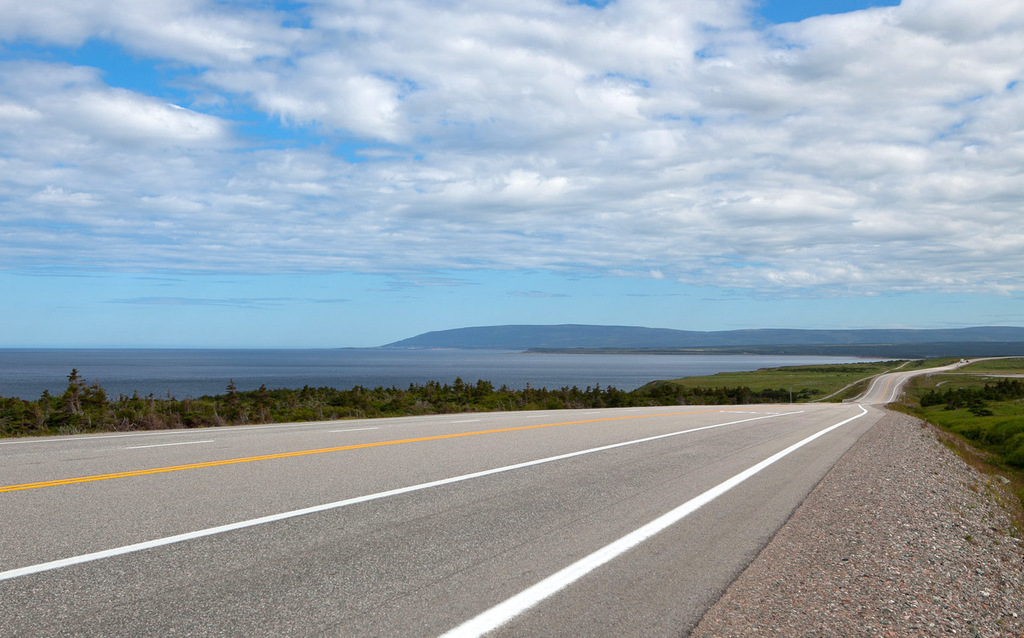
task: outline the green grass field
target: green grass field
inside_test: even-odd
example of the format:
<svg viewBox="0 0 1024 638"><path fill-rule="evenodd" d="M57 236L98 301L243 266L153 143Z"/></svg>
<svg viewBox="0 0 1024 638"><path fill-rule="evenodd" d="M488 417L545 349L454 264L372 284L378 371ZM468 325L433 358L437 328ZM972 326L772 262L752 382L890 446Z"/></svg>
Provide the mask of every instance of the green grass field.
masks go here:
<svg viewBox="0 0 1024 638"><path fill-rule="evenodd" d="M1018 470L1024 469L1024 397L1018 392L995 398L991 392L986 393L986 386L994 387L1000 374L1011 375L1024 375L1024 357L980 362L963 367L955 373L942 373L918 378L908 386L907 402L916 415L957 435L972 445L991 455L993 463L998 466L1010 466Z"/></svg>
<svg viewBox="0 0 1024 638"><path fill-rule="evenodd" d="M792 390L794 401L807 401L821 399L863 379L892 370L903 365L904 361L887 361L815 366L790 366L746 372L722 373L706 376L690 377L660 382L674 384L687 388L746 387L754 391L779 389ZM829 400L840 401L858 393L855 387L849 392L845 392ZM908 365L925 365L925 362L913 362Z"/></svg>
<svg viewBox="0 0 1024 638"><path fill-rule="evenodd" d="M980 362L966 366L956 373L943 373L919 378L909 385L906 397L907 407L916 416L936 425L954 439L945 443L969 463L986 474L997 474L1010 481L1009 489L1018 497L1015 516L1019 527L1024 528L1024 392L1020 386L1024 381L1018 376L1024 373L1024 357ZM1000 374L1013 376L1003 378L1007 389L1002 396L994 399L992 390L998 383Z"/></svg>
<svg viewBox="0 0 1024 638"><path fill-rule="evenodd" d="M997 359L977 362L961 368L961 371L972 373L1019 374L1024 374L1024 358L1008 358L1006 359Z"/></svg>

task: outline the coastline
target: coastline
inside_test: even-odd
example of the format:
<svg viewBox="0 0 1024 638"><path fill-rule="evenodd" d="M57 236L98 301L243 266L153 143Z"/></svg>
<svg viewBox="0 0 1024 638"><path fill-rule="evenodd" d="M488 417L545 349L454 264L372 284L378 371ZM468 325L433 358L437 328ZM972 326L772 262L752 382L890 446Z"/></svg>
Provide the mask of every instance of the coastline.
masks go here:
<svg viewBox="0 0 1024 638"><path fill-rule="evenodd" d="M739 357L618 355L614 356L573 355L542 357L506 350L414 350L391 348L358 349L266 350L197 349L0 349L0 396L37 400L45 389L55 396L65 391L69 372L75 367L87 383L98 382L110 396L153 393L157 396L196 397L222 393L232 379L239 390L255 390L264 384L268 389L314 387L400 387L431 382L453 383L457 376L470 384L480 379L519 390L527 387L600 386L631 390L655 380L810 363L840 363L856 359L852 357L810 359L775 356Z"/></svg>
<svg viewBox="0 0 1024 638"><path fill-rule="evenodd" d="M851 357L869 360L892 359L972 358L996 356L1024 356L1024 343L1012 342L935 342L930 343L845 344L827 345L771 345L691 347L618 348L614 347L579 348L529 348L523 352L531 354L626 355L698 355L713 356L736 355L769 356L816 356Z"/></svg>

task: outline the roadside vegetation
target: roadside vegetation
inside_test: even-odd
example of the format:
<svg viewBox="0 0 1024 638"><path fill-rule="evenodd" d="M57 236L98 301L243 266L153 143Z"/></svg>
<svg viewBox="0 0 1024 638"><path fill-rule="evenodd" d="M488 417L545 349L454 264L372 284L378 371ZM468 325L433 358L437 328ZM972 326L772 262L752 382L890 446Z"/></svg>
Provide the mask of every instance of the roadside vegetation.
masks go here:
<svg viewBox="0 0 1024 638"><path fill-rule="evenodd" d="M796 366L762 369L757 371L720 373L714 375L690 377L668 381L659 381L640 389L669 385L685 389L706 388L745 388L752 392L776 391L782 390L785 396L782 400L789 402L791 390L793 402L805 402L819 400L840 401L860 394L866 388L867 378L900 368L907 369L929 365L929 362L884 361L828 365Z"/></svg>
<svg viewBox="0 0 1024 638"><path fill-rule="evenodd" d="M987 474L1002 476L1024 504L1024 357L977 362L953 372L918 377L908 384L903 407L916 416L937 426L948 435L944 442L968 462Z"/></svg>
<svg viewBox="0 0 1024 638"><path fill-rule="evenodd" d="M953 373L943 373L916 378L907 388L906 404L919 416L961 437L972 445L992 455L996 461L1019 470L1024 470L1024 358L978 362L962 368Z"/></svg>
<svg viewBox="0 0 1024 638"><path fill-rule="evenodd" d="M509 389L481 380L471 385L457 378L452 385L435 382L403 388L389 387L338 389L328 387L240 391L229 381L222 395L178 398L171 396L138 395L109 397L98 382L88 383L73 369L66 390L60 395L43 394L37 401L0 397L0 436L20 436L205 427L242 424L308 421L469 412L674 405L723 405L784 402L809 400L839 389L852 380L890 370L901 362L768 369L753 373L740 373L657 382L629 392L612 387L579 387Z"/></svg>
<svg viewBox="0 0 1024 638"><path fill-rule="evenodd" d="M389 387L338 389L328 387L240 391L229 381L222 395L195 397L140 395L109 397L98 382L88 383L73 369L65 391L59 395L43 394L37 401L0 397L0 436L15 436L206 427L214 426L491 411L684 405L725 405L822 401L839 401L859 395L872 376L897 369L919 369L947 364L953 360L939 359L923 361L888 361L815 366L793 366L653 382L630 392L611 387L528 388L515 390L480 380L471 385L458 378L451 385L435 382L403 388ZM985 375L1024 374L1024 358L979 362L955 374L940 374L921 377L909 387L906 401L908 409L994 456L1005 465L1024 470L1024 379L996 379Z"/></svg>

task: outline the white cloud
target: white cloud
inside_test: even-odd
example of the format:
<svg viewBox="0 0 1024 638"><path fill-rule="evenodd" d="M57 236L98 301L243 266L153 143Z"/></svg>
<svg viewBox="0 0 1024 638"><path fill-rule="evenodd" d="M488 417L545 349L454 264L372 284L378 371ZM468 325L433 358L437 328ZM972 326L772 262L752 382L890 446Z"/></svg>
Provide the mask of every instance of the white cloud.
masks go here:
<svg viewBox="0 0 1024 638"><path fill-rule="evenodd" d="M156 197L144 196L139 199L146 206L155 209L173 213L196 213L200 212L204 209L204 205L199 202L183 199L174 195L162 195Z"/></svg>
<svg viewBox="0 0 1024 638"><path fill-rule="evenodd" d="M144 143L151 142L184 146L214 142L227 137L224 123L210 116L194 112L173 104L167 104L123 90L104 90L79 93L66 103L57 105L55 115L73 119L78 126L108 139L130 143Z"/></svg>
<svg viewBox="0 0 1024 638"><path fill-rule="evenodd" d="M971 42L995 36L1017 36L1024 25L1024 7L1015 2L1004 2L1000 0L980 0L968 3L955 0L902 0L899 16L900 22L909 29L938 36L948 41Z"/></svg>
<svg viewBox="0 0 1024 638"><path fill-rule="evenodd" d="M288 55L289 48L302 38L301 29L281 27L282 16L271 11L249 8L237 3L219 3L202 0L149 0L142 2L130 0L36 0L29 2L18 0L0 0L0 40L22 40L38 43L77 46L92 38L113 39L144 55L202 65L224 63L247 63L262 57Z"/></svg>
<svg viewBox="0 0 1024 638"><path fill-rule="evenodd" d="M67 192L62 188L49 185L43 190L32 194L29 198L30 202L55 206L87 207L91 208L99 205L102 202L93 194L81 192Z"/></svg>
<svg viewBox="0 0 1024 638"><path fill-rule="evenodd" d="M266 5L246 9L196 0L152 3L4 3L0 39L75 45L92 38L113 40L134 54L162 59L196 101L178 106L140 92L106 86L100 71L70 64L7 62L0 69L0 188L5 224L30 226L39 215L74 215L76 229L58 235L25 233L2 244L14 256L0 264L76 262L158 269L404 271L435 268L590 270L768 290L1024 290L1024 273L1006 266L1024 258L1024 6L992 0L905 0L901 6L816 18L757 31L744 2L619 0L600 10L556 0L430 3L406 0L312 2L292 22ZM296 144L240 140L227 117L295 133ZM116 248L128 241L136 247L129 257Z"/></svg>
<svg viewBox="0 0 1024 638"><path fill-rule="evenodd" d="M128 90L108 87L102 84L99 72L95 69L56 64L7 62L0 65L0 92L0 119L4 113L14 113L21 122L36 124L34 129L20 128L10 132L15 140L34 146L41 132L50 141L61 139L76 146L96 144L95 152L104 153L103 145L110 143L180 147L207 147L227 142L230 134L226 123L220 119Z"/></svg>
<svg viewBox="0 0 1024 638"><path fill-rule="evenodd" d="M38 110L19 104L7 102L8 103L0 103L0 123L11 124L15 124L34 121L41 119L42 115Z"/></svg>

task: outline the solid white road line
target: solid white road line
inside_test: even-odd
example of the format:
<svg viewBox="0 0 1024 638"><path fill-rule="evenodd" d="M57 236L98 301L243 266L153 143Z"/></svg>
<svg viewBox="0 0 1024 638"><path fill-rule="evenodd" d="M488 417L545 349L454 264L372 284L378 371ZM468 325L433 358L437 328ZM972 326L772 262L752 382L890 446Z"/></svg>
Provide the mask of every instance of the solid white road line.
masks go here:
<svg viewBox="0 0 1024 638"><path fill-rule="evenodd" d="M364 428L357 428L337 430L333 430L327 431L330 433L340 433L361 431L374 430L380 429L377 427L366 427Z"/></svg>
<svg viewBox="0 0 1024 638"><path fill-rule="evenodd" d="M662 531L794 451L829 432L865 415L869 412L861 405L862 413L826 428L794 444L714 487L629 534L591 554L446 633L440 638L477 638L497 628L601 566Z"/></svg>
<svg viewBox="0 0 1024 638"><path fill-rule="evenodd" d="M260 525L408 493L446 485L589 454L706 430L771 418L785 415L768 415L706 426L607 445L589 449L501 467L348 499L340 501L262 517L147 541L0 572L0 581L113 557ZM787 414L799 414L801 410Z"/></svg>
<svg viewBox="0 0 1024 638"><path fill-rule="evenodd" d="M4 441L0 441L0 445L20 445L41 443L72 442L87 442L95 440L115 438L143 437L184 434L195 434L195 430L172 430L170 431L162 431L140 432L121 434L97 435L84 435L72 437L43 437Z"/></svg>
<svg viewBox="0 0 1024 638"><path fill-rule="evenodd" d="M211 433L243 433L255 430L290 428L315 426L334 425L345 422L341 420L332 420L330 421L321 421L301 422L261 425L238 425L172 430L165 430L95 435L87 434L68 437L50 437L46 436L4 441L0 441L0 446L9 445L20 445L44 443L69 442L89 442L95 440L112 438L168 436L196 434L196 432Z"/></svg>
<svg viewBox="0 0 1024 638"><path fill-rule="evenodd" d="M190 441L159 444L126 447L125 449L140 449L160 447L175 446L197 444L211 443L215 440L202 440L200 441Z"/></svg>

